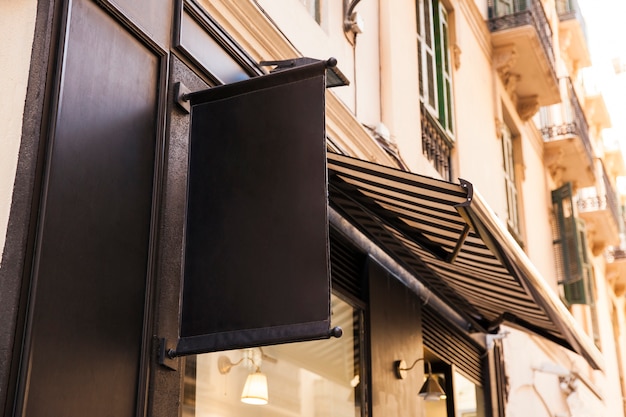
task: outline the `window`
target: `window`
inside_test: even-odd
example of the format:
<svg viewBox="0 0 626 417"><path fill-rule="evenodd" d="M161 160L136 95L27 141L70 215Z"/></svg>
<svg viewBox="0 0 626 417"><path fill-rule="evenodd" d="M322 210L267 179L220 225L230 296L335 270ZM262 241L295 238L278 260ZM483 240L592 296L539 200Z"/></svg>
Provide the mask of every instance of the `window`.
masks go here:
<svg viewBox="0 0 626 417"><path fill-rule="evenodd" d="M439 122L448 135L453 135L454 129L453 116L451 62L449 43L449 37L448 12L439 0L417 0L417 20L418 60L420 83L419 91L421 99L427 108Z"/></svg>
<svg viewBox="0 0 626 417"><path fill-rule="evenodd" d="M555 250L555 258L557 262L557 275L559 284L562 285L563 297L567 304L593 304L592 269L588 259L585 223L576 216L572 193L572 186L569 182L552 192L553 211L555 217L554 221L553 242Z"/></svg>
<svg viewBox="0 0 626 417"><path fill-rule="evenodd" d="M364 389L365 379L361 360L364 312L338 296L332 295L332 326L340 326L344 332L341 338L217 352L188 357L186 361L183 417L217 417L298 416L359 417L366 412L362 404L366 397ZM248 376L258 370L267 377L268 401L266 405L253 405L242 402L242 392Z"/></svg>
<svg viewBox="0 0 626 417"><path fill-rule="evenodd" d="M516 182L513 140L511 131L507 125L503 124L501 129L502 137L503 167L505 181L507 204L507 223L509 230L513 232L516 237L520 235L518 204L518 194Z"/></svg>
<svg viewBox="0 0 626 417"><path fill-rule="evenodd" d="M315 19L318 24L321 24L322 18L322 4L321 4L323 0L300 0L303 5L304 5L311 16Z"/></svg>
<svg viewBox="0 0 626 417"><path fill-rule="evenodd" d="M573 197L572 186L569 182L552 192L553 209L554 217L553 240L557 270L557 275L562 299L570 308L574 305L581 305L585 308L581 310L585 319L587 332L592 336L596 345L600 348L599 321L595 299L595 273L588 252L587 233L585 223L577 217Z"/></svg>

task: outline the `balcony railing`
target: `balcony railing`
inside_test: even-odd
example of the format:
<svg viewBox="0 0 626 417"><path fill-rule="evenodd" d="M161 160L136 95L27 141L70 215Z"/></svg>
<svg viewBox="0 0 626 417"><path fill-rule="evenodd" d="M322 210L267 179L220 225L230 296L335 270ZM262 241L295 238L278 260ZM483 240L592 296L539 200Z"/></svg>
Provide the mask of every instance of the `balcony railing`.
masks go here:
<svg viewBox="0 0 626 417"><path fill-rule="evenodd" d="M615 247L609 247L606 252L605 255L607 262L611 263L614 262L622 261L626 261L626 248L622 247L617 247L613 246Z"/></svg>
<svg viewBox="0 0 626 417"><path fill-rule="evenodd" d="M450 181L452 177L450 156L453 143L446 134L435 119L431 116L426 108L422 104L420 117L421 121L422 145L423 153L442 177L445 181Z"/></svg>
<svg viewBox="0 0 626 417"><path fill-rule="evenodd" d="M602 166L602 188L605 194L599 193L596 195L583 198L579 196L577 205L579 212L600 211L608 211L615 224L619 227L620 223L620 218L618 200L616 192L610 181L603 165Z"/></svg>
<svg viewBox="0 0 626 417"><path fill-rule="evenodd" d="M555 56L552 41L552 31L548 22L545 11L540 0L514 0L510 2L505 2L501 0L488 0L488 13L489 19L488 23L490 31L494 32L529 25L535 28L539 37L542 46L546 55L552 64L552 68L555 68Z"/></svg>
<svg viewBox="0 0 626 417"><path fill-rule="evenodd" d="M561 82L566 84L566 88L569 100L569 103L565 102L555 106L568 105L570 109L564 113L570 116L565 121L559 124L552 124L550 120L542 120L542 127L541 131L545 141L559 140L564 136L569 136L574 135L580 138L584 147L589 166L593 166L593 149L589 135L589 128L582 107L569 77L562 77Z"/></svg>

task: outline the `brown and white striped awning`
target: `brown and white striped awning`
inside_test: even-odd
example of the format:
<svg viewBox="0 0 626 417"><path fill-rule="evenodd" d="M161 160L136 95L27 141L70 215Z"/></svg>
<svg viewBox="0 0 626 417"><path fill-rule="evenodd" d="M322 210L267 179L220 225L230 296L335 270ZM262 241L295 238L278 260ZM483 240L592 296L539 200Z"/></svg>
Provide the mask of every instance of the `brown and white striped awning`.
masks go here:
<svg viewBox="0 0 626 417"><path fill-rule="evenodd" d="M493 332L502 323L538 334L580 354L596 369L601 368L602 359L598 350L534 267L510 234L469 183L463 180L457 184L430 178L329 152L328 159L330 205L464 317L477 332Z"/></svg>

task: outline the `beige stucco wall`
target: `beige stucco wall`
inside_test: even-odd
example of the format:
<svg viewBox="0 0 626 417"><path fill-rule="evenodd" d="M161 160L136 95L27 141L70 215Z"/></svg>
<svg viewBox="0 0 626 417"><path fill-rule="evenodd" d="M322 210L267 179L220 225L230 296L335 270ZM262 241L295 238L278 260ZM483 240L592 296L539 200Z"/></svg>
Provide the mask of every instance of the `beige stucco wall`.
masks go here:
<svg viewBox="0 0 626 417"><path fill-rule="evenodd" d="M460 56L456 64L458 68L454 73L454 84L456 127L456 154L458 158L458 170L455 175L472 183L500 219L506 220L506 201L502 162L502 147L497 135L496 125L497 111L496 105L497 101L494 78L495 74L492 68L490 44L483 29L487 27L476 9L473 15L471 7L460 7L466 2L460 1L454 14L456 43L460 51Z"/></svg>
<svg viewBox="0 0 626 417"><path fill-rule="evenodd" d="M521 144L523 159L523 168L524 176L520 192L523 202L522 213L525 219L523 226L525 250L527 254L548 285L558 294L558 286L556 276L556 269L551 232L551 192L546 177L543 154L543 138L530 121L524 130L525 134Z"/></svg>
<svg viewBox="0 0 626 417"><path fill-rule="evenodd" d="M33 0L0 0L0 75L0 92L0 127L0 193L0 264L5 243L8 220L13 190L21 135L22 121L26 92L34 30L37 1Z"/></svg>
<svg viewBox="0 0 626 417"><path fill-rule="evenodd" d="M422 155L420 135L420 123L419 116L420 112L418 76L417 35L415 1L407 0L389 2L379 0L380 16L380 47L381 63L380 71L381 83L380 95L381 105L381 120L389 129L393 138L398 146L400 153L410 170L423 174L430 174L436 176L436 172Z"/></svg>
<svg viewBox="0 0 626 417"><path fill-rule="evenodd" d="M289 41L302 56L318 59L327 59L334 56L338 61L338 67L351 82L350 86L334 88L333 92L354 112L355 92L353 54L351 45L344 36L342 30L342 16L340 7L326 7L322 16L323 26L318 25L299 0L276 1L268 0L259 0L257 3L272 20ZM377 36L375 22L370 20L369 35L366 31L361 37L372 36L371 31L374 30L374 36ZM362 39L358 39L359 53L366 48L360 46Z"/></svg>
<svg viewBox="0 0 626 417"><path fill-rule="evenodd" d="M594 268L596 281L596 304L598 332L600 337L600 341L601 347L606 363L611 365L606 367L601 384L607 409L607 415L618 417L624 416L624 405L622 397L622 390L618 365L617 350L618 345L616 340L619 336L614 333L614 323L612 314L613 306L612 291L606 279L604 268L605 263L604 256L602 255L593 258L592 263Z"/></svg>

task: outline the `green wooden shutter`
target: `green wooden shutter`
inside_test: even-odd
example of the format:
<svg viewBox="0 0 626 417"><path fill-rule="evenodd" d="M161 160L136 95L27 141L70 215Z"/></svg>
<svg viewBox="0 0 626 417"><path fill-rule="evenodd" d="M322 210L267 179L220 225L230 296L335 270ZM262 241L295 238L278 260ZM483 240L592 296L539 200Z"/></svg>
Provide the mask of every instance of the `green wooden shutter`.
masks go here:
<svg viewBox="0 0 626 417"><path fill-rule="evenodd" d="M576 234L578 266L581 278L570 283L564 283L563 286L565 297L569 304L587 304L591 305L593 303L592 272L591 266L587 259L586 244L586 231L584 223L578 219L576 223Z"/></svg>
<svg viewBox="0 0 626 417"><path fill-rule="evenodd" d="M433 0L420 0L417 4L418 51L420 68L420 91L421 97L427 107L435 111L438 109L437 79L436 37L434 22Z"/></svg>
<svg viewBox="0 0 626 417"><path fill-rule="evenodd" d="M586 228L583 222L575 216L571 183L568 183L551 193L555 218L555 226L553 234L553 242L555 250L555 256L557 263L557 275L559 284L563 285L565 301L569 304L590 304L593 293L590 288L592 270L587 258Z"/></svg>
<svg viewBox="0 0 626 417"><path fill-rule="evenodd" d="M437 9L433 10L436 27L437 86L438 106L438 114L440 123L450 135L454 132L453 121L452 98L452 88L451 59L448 38L448 16L444 5L437 1L435 2Z"/></svg>

